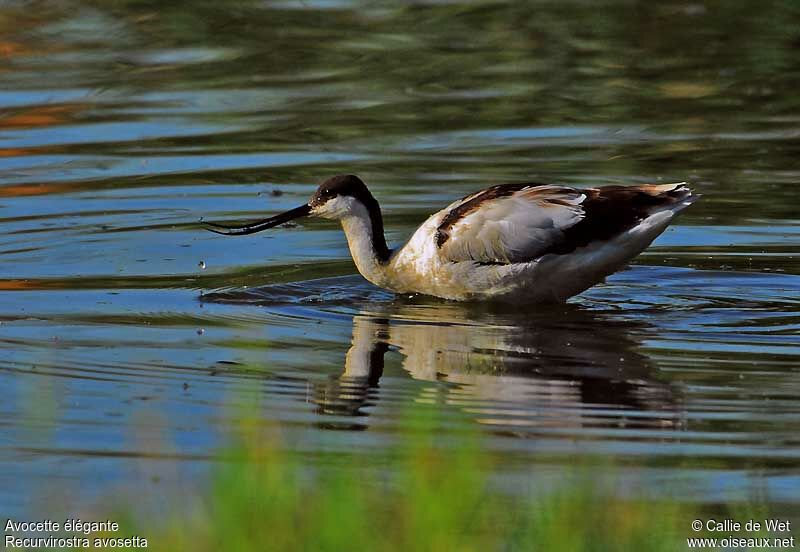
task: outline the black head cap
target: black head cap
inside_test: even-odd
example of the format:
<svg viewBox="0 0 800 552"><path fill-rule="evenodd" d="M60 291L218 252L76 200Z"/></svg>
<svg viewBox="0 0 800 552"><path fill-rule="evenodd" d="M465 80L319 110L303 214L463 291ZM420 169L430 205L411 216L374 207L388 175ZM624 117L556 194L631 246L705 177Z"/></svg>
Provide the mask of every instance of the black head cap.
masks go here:
<svg viewBox="0 0 800 552"><path fill-rule="evenodd" d="M326 180L321 184L309 202L309 207L313 208L324 204L333 198L341 196L352 197L362 203L366 208L371 221L373 242L376 255L380 261L385 261L389 258L390 252L385 241L381 211L377 201L371 194L362 180L354 175L337 175Z"/></svg>
<svg viewBox="0 0 800 552"><path fill-rule="evenodd" d="M309 203L311 206L320 205L337 196L348 196L359 200L364 204L369 206L375 200L362 180L358 177L354 175L337 175L326 180L322 183L312 197Z"/></svg>

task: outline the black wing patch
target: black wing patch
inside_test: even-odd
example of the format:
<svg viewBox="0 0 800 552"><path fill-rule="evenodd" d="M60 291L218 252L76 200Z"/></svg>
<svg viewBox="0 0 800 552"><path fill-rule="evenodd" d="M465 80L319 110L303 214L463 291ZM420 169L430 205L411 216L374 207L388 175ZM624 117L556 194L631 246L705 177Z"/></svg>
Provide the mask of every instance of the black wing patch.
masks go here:
<svg viewBox="0 0 800 552"><path fill-rule="evenodd" d="M686 197L687 188L681 186L666 192L657 192L653 186L645 185L641 186L606 186L598 188L580 190L587 195L582 205L586 216L575 225L565 229L563 239L540 254L567 254L594 241L606 241L632 228L651 214L655 209L675 203Z"/></svg>

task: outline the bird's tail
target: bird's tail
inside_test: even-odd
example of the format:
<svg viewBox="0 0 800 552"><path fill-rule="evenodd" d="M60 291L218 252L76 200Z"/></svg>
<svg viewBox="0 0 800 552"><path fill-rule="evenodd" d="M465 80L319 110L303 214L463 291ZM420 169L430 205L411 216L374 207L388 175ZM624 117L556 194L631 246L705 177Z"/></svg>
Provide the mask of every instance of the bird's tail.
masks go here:
<svg viewBox="0 0 800 552"><path fill-rule="evenodd" d="M644 185L637 187L643 192L651 196L653 200L651 208L651 214L665 210L667 210L677 213L681 211L699 199L702 196L693 192L686 182L679 183L652 185Z"/></svg>

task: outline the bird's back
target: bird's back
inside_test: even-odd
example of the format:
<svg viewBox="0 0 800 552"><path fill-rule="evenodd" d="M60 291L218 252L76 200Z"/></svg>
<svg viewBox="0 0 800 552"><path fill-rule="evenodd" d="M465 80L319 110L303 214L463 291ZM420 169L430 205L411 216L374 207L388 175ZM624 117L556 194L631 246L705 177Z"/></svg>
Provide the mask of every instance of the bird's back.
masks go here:
<svg viewBox="0 0 800 552"><path fill-rule="evenodd" d="M452 299L495 299L502 300L559 301L586 289L620 268L650 244L668 225L674 216L697 199L685 183L660 185L612 186L585 189L527 184L514 184L495 186L465 197L430 217L392 258L391 276L396 291L424 293Z"/></svg>

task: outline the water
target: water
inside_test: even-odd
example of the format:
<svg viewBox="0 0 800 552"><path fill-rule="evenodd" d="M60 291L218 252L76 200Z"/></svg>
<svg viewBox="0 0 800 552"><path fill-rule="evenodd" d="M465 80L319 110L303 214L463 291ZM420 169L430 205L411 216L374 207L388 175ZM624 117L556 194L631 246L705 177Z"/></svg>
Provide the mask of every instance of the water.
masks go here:
<svg viewBox="0 0 800 552"><path fill-rule="evenodd" d="M433 405L455 430L466 424L482 428L488 445L505 458L496 475L509 484L535 473L548 477L580 458L610 454L640 488L695 500L740 500L764 492L774 501L795 503L800 495L800 265L798 259L800 183L800 60L796 53L800 13L792 1L749 4L671 2L631 6L625 2L526 5L434 3L395 8L355 2L242 2L231 3L100 3L4 4L0 9L0 381L7 394L0 408L0 505L10 516L36 512L47 502L102 497L121 485L156 490L177 479L199 482L237 417L232 405L260 399L265 422L280 420L310 466L342 451L376 455L403 430L403 413L415 405ZM300 205L325 176L359 173L383 205L389 241L397 245L431 212L462 195L493 183L535 181L581 186L689 180L704 197L627 270L561 307L513 309L455 304L422 298L396 298L357 277L337 225L314 220L259 235L232 239L203 232L197 220L247 221Z"/></svg>

